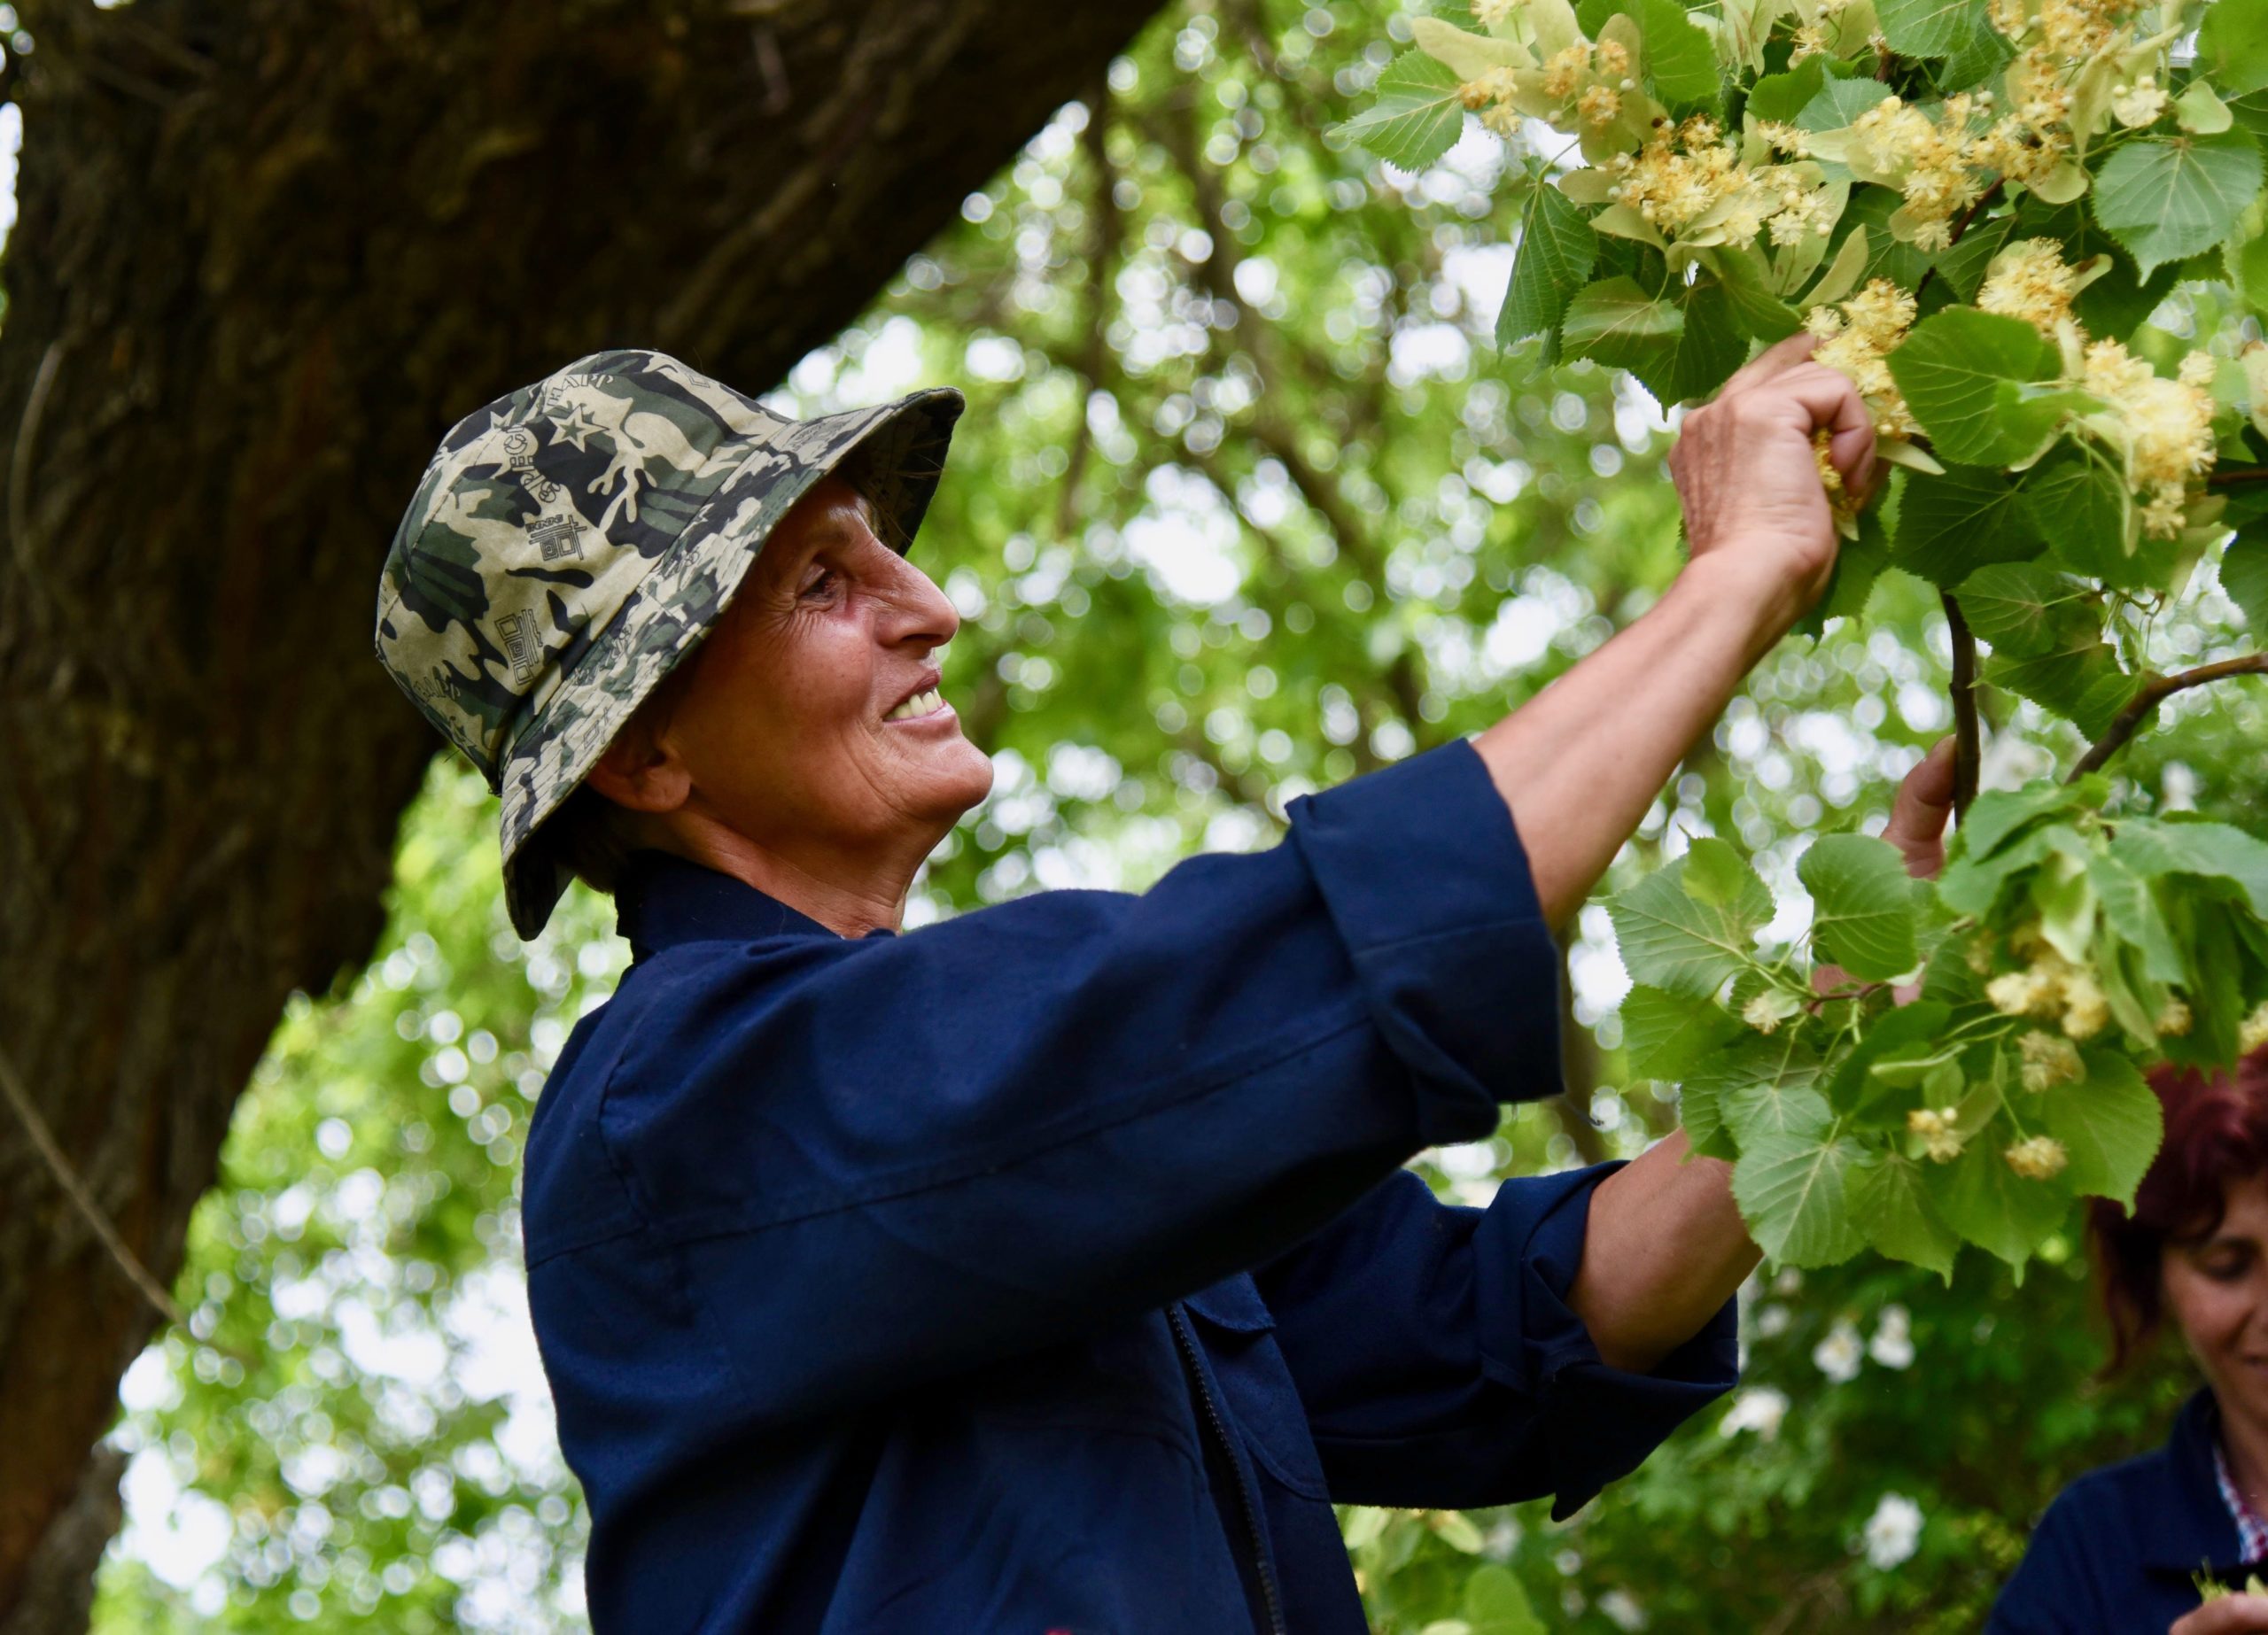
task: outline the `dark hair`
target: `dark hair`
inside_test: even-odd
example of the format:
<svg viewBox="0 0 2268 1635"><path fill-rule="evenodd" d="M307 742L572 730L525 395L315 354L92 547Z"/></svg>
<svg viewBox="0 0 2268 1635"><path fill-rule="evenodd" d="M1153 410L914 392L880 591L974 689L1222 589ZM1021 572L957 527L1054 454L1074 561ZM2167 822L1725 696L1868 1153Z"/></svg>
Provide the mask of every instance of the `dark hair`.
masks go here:
<svg viewBox="0 0 2268 1635"><path fill-rule="evenodd" d="M2129 1364L2163 1325L2162 1252L2166 1244L2205 1238L2218 1228L2225 1210L2224 1188L2228 1182L2268 1170L2268 1047L2242 1058L2234 1070L2211 1073L2162 1066L2148 1076L2164 1113L2164 1138L2159 1152L2140 1185L2131 1217L2110 1199L2093 1199L2088 1221L2101 1294L2110 1327L2111 1355L2104 1374L2115 1374Z"/></svg>

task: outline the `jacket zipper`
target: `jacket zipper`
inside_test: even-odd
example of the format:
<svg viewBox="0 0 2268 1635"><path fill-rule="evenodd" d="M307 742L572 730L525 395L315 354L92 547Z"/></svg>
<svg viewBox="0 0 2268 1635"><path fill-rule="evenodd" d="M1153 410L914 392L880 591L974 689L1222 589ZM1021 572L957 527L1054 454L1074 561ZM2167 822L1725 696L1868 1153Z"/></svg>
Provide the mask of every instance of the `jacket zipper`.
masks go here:
<svg viewBox="0 0 2268 1635"><path fill-rule="evenodd" d="M1278 1594L1258 1519L1256 1505L1219 1409L1205 1378L1193 1337L1189 1331L1178 1304L1166 1309L1170 1326L1212 1432L1236 1481L1239 1508L1246 1523L1256 1574L1261 1585L1271 1635L1286 1635Z"/></svg>

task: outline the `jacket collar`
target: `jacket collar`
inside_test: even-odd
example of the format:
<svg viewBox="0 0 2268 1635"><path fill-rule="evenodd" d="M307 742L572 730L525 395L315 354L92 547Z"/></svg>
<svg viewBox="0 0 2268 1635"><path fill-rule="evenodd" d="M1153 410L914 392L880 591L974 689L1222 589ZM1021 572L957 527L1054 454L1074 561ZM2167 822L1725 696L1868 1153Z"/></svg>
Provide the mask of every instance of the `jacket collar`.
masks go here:
<svg viewBox="0 0 2268 1635"><path fill-rule="evenodd" d="M618 933L628 941L635 961L680 943L704 941L749 941L781 937L835 937L828 928L741 879L668 853L648 849L633 853L621 868L615 890Z"/></svg>
<svg viewBox="0 0 2268 1635"><path fill-rule="evenodd" d="M2150 1484L2155 1491L2134 1494L2130 1511L2140 1556L2147 1567L2188 1576L2206 1565L2218 1577L2239 1569L2241 1551L2234 1522L2220 1495L2213 1468L2213 1450L2219 1433L2219 1410L2210 1389L2201 1388L2185 1403L2160 1455L2163 1481Z"/></svg>

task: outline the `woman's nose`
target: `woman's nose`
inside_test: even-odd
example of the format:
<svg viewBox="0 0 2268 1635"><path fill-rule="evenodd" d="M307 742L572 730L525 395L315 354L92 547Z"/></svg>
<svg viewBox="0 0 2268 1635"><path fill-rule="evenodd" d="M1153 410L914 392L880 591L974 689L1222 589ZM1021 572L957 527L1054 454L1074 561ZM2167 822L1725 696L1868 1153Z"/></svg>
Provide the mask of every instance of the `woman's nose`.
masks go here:
<svg viewBox="0 0 2268 1635"><path fill-rule="evenodd" d="M920 569L902 560L891 598L890 628L884 632L884 639L890 643L915 642L927 647L940 646L952 639L960 623L959 613L943 590Z"/></svg>

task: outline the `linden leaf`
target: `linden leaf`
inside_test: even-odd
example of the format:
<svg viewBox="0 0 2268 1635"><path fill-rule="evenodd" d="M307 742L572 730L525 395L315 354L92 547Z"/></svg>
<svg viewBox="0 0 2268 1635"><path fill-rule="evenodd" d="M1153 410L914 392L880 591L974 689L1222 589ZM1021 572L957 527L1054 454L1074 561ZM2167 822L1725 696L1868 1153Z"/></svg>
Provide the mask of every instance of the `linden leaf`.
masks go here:
<svg viewBox="0 0 2268 1635"><path fill-rule="evenodd" d="M2132 253L2145 277L2157 266L2200 253L2227 240L2262 188L2264 156L2249 133L2233 130L2212 136L2171 136L2140 138L2120 147L2104 162L2093 194L2095 218Z"/></svg>
<svg viewBox="0 0 2268 1635"><path fill-rule="evenodd" d="M2048 1132L2065 1147L2069 1163L2062 1180L2078 1192L2113 1198L2131 1210L2138 1185L2156 1154L2163 1137L2163 1113L2160 1103L2132 1061L2114 1052L2093 1050L2084 1052L2087 1075L2082 1082L2054 1087L2047 1093L2043 1116Z"/></svg>
<svg viewBox="0 0 2268 1635"><path fill-rule="evenodd" d="M1408 170L1421 170L1438 161L1462 136L1464 109L1458 92L1463 82L1456 72L1420 50L1404 52L1379 74L1374 104L1340 128L1347 137L1362 144L1380 159Z"/></svg>
<svg viewBox="0 0 2268 1635"><path fill-rule="evenodd" d="M2033 453L2068 410L2059 398L2029 401L2008 387L2054 380L2062 367L2057 349L2024 320L1966 308L1951 308L1922 322L1888 357L1888 365L1915 416L1930 438L1935 453L1947 461L1987 467L2001 465Z"/></svg>
<svg viewBox="0 0 2268 1635"><path fill-rule="evenodd" d="M1712 904L1698 901L1684 887L1683 876L1690 858L1682 858L1610 900L1608 906L1622 960L1635 980L1678 995L1709 998L1728 978L1749 966L1756 933L1772 916L1771 898L1760 880L1730 902Z"/></svg>
<svg viewBox="0 0 2268 1635"><path fill-rule="evenodd" d="M1597 255L1597 239L1582 211L1554 187L1538 185L1530 194L1505 299L1497 320L1495 336L1499 346L1508 347L1528 337L1550 331L1559 326L1570 298L1588 281Z"/></svg>
<svg viewBox="0 0 2268 1635"><path fill-rule="evenodd" d="M1852 1213L1869 1245L1882 1254L1930 1269L1949 1281L1961 1239L1939 1219L1929 1196L1922 1165L1899 1152L1887 1152L1877 1162L1855 1167L1845 1179Z"/></svg>
<svg viewBox="0 0 2268 1635"><path fill-rule="evenodd" d="M1744 1150L1734 1171L1734 1197L1755 1241L1775 1264L1816 1267L1841 1263L1865 1247L1864 1236L1851 1217L1847 1195L1849 1178L1863 1151L1850 1138L1769 1135Z"/></svg>
<svg viewBox="0 0 2268 1635"><path fill-rule="evenodd" d="M1862 980L1885 980L1907 973L1918 963L1912 885L1897 849L1886 841L1860 834L1823 836L1806 850L1798 865L1798 876L1814 900L1812 943L1827 958Z"/></svg>

